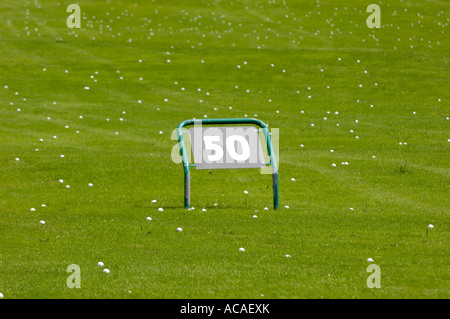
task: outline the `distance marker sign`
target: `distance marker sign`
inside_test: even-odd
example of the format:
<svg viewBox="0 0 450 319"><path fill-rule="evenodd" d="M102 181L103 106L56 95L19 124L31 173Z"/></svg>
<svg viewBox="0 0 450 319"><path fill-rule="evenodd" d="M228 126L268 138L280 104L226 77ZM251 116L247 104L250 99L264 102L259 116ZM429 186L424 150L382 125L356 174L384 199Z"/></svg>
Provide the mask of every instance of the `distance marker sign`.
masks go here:
<svg viewBox="0 0 450 319"><path fill-rule="evenodd" d="M258 129L252 126L226 127L194 127L189 129L189 136L191 143L194 157L195 167L198 169L222 169L245 168L261 168L266 166Z"/></svg>
<svg viewBox="0 0 450 319"><path fill-rule="evenodd" d="M270 164L272 174L273 202L274 209L279 209L278 168L270 133L267 124L258 119L248 118L230 118L226 119L192 119L186 120L180 123L177 128L177 133L184 174L184 207L190 209L190 195L191 189L190 182L191 176L190 171L190 167L195 167L198 169L224 169L247 168L264 168ZM189 163L188 156L191 151L185 147L184 134L189 134L190 143L194 157L194 163ZM266 162L263 151L264 146L266 148L269 161ZM237 126L203 127L211 125L230 125L239 125ZM183 129L188 126L195 126L187 130ZM241 126L243 125L253 125L251 126Z"/></svg>

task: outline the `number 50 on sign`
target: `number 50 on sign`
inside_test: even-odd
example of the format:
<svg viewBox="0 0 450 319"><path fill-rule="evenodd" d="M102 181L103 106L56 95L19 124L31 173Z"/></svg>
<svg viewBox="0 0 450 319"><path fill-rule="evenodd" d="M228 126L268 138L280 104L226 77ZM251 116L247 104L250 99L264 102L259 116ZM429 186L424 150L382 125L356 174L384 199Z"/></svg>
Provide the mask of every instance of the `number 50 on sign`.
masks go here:
<svg viewBox="0 0 450 319"><path fill-rule="evenodd" d="M197 169L260 168L267 166L264 156L259 134L258 129L252 126L244 127L209 127L197 126L189 129L189 135L192 146L195 164Z"/></svg>

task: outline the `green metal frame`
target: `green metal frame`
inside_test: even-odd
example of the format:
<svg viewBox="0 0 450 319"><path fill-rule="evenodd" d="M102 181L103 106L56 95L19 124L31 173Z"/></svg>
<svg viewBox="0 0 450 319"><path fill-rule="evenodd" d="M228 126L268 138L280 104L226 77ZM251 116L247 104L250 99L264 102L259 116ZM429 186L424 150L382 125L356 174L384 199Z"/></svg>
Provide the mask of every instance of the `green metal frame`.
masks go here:
<svg viewBox="0 0 450 319"><path fill-rule="evenodd" d="M184 208L190 208L190 167L196 164L189 164L183 134L183 128L192 125L211 125L234 124L252 124L261 127L265 136L268 153L270 160L269 164L272 166L273 196L273 206L275 210L279 209L279 191L278 172L278 168L268 127L263 121L252 118L228 118L224 119L192 119L186 120L180 123L177 128L178 140L183 164L185 185L184 190Z"/></svg>

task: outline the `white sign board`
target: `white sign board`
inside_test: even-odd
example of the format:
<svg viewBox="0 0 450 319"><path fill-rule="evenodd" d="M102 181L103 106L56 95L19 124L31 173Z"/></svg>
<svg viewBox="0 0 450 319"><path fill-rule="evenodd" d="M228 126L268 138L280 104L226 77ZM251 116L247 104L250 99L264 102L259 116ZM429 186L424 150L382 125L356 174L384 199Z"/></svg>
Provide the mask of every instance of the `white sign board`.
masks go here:
<svg viewBox="0 0 450 319"><path fill-rule="evenodd" d="M208 127L196 126L189 129L189 135L192 147L194 158L194 162L197 169L219 169L242 168L261 168L266 166L266 162L264 156L259 134L258 129L252 126L214 127Z"/></svg>

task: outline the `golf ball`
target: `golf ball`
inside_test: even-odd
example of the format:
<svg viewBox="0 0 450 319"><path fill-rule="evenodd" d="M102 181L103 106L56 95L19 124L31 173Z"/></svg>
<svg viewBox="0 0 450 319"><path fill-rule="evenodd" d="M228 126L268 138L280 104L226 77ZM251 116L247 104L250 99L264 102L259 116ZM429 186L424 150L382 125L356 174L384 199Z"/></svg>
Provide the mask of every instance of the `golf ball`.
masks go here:
<svg viewBox="0 0 450 319"><path fill-rule="evenodd" d="M239 251L245 252L245 249L241 247L240 249L239 247Z"/></svg>
<svg viewBox="0 0 450 319"><path fill-rule="evenodd" d="M163 208L158 208L158 211L161 212L163 211Z"/></svg>
<svg viewBox="0 0 450 319"><path fill-rule="evenodd" d="M4 298L4 296L1 292L0 294L0 298Z"/></svg>
<svg viewBox="0 0 450 319"><path fill-rule="evenodd" d="M44 225L45 225L45 221L41 220L39 223L39 224Z"/></svg>
<svg viewBox="0 0 450 319"><path fill-rule="evenodd" d="M104 266L104 263L100 261L101 262L98 262L97 266L102 267Z"/></svg>
<svg viewBox="0 0 450 319"><path fill-rule="evenodd" d="M180 227L178 227L177 230L177 232L182 232L182 228Z"/></svg>
<svg viewBox="0 0 450 319"><path fill-rule="evenodd" d="M435 227L431 224L429 224L428 227L430 229L434 228Z"/></svg>
<svg viewBox="0 0 450 319"><path fill-rule="evenodd" d="M103 273L108 274L110 273L110 270L106 268L103 270Z"/></svg>
<svg viewBox="0 0 450 319"><path fill-rule="evenodd" d="M368 262L373 262L373 259L372 258L368 258L367 261Z"/></svg>

